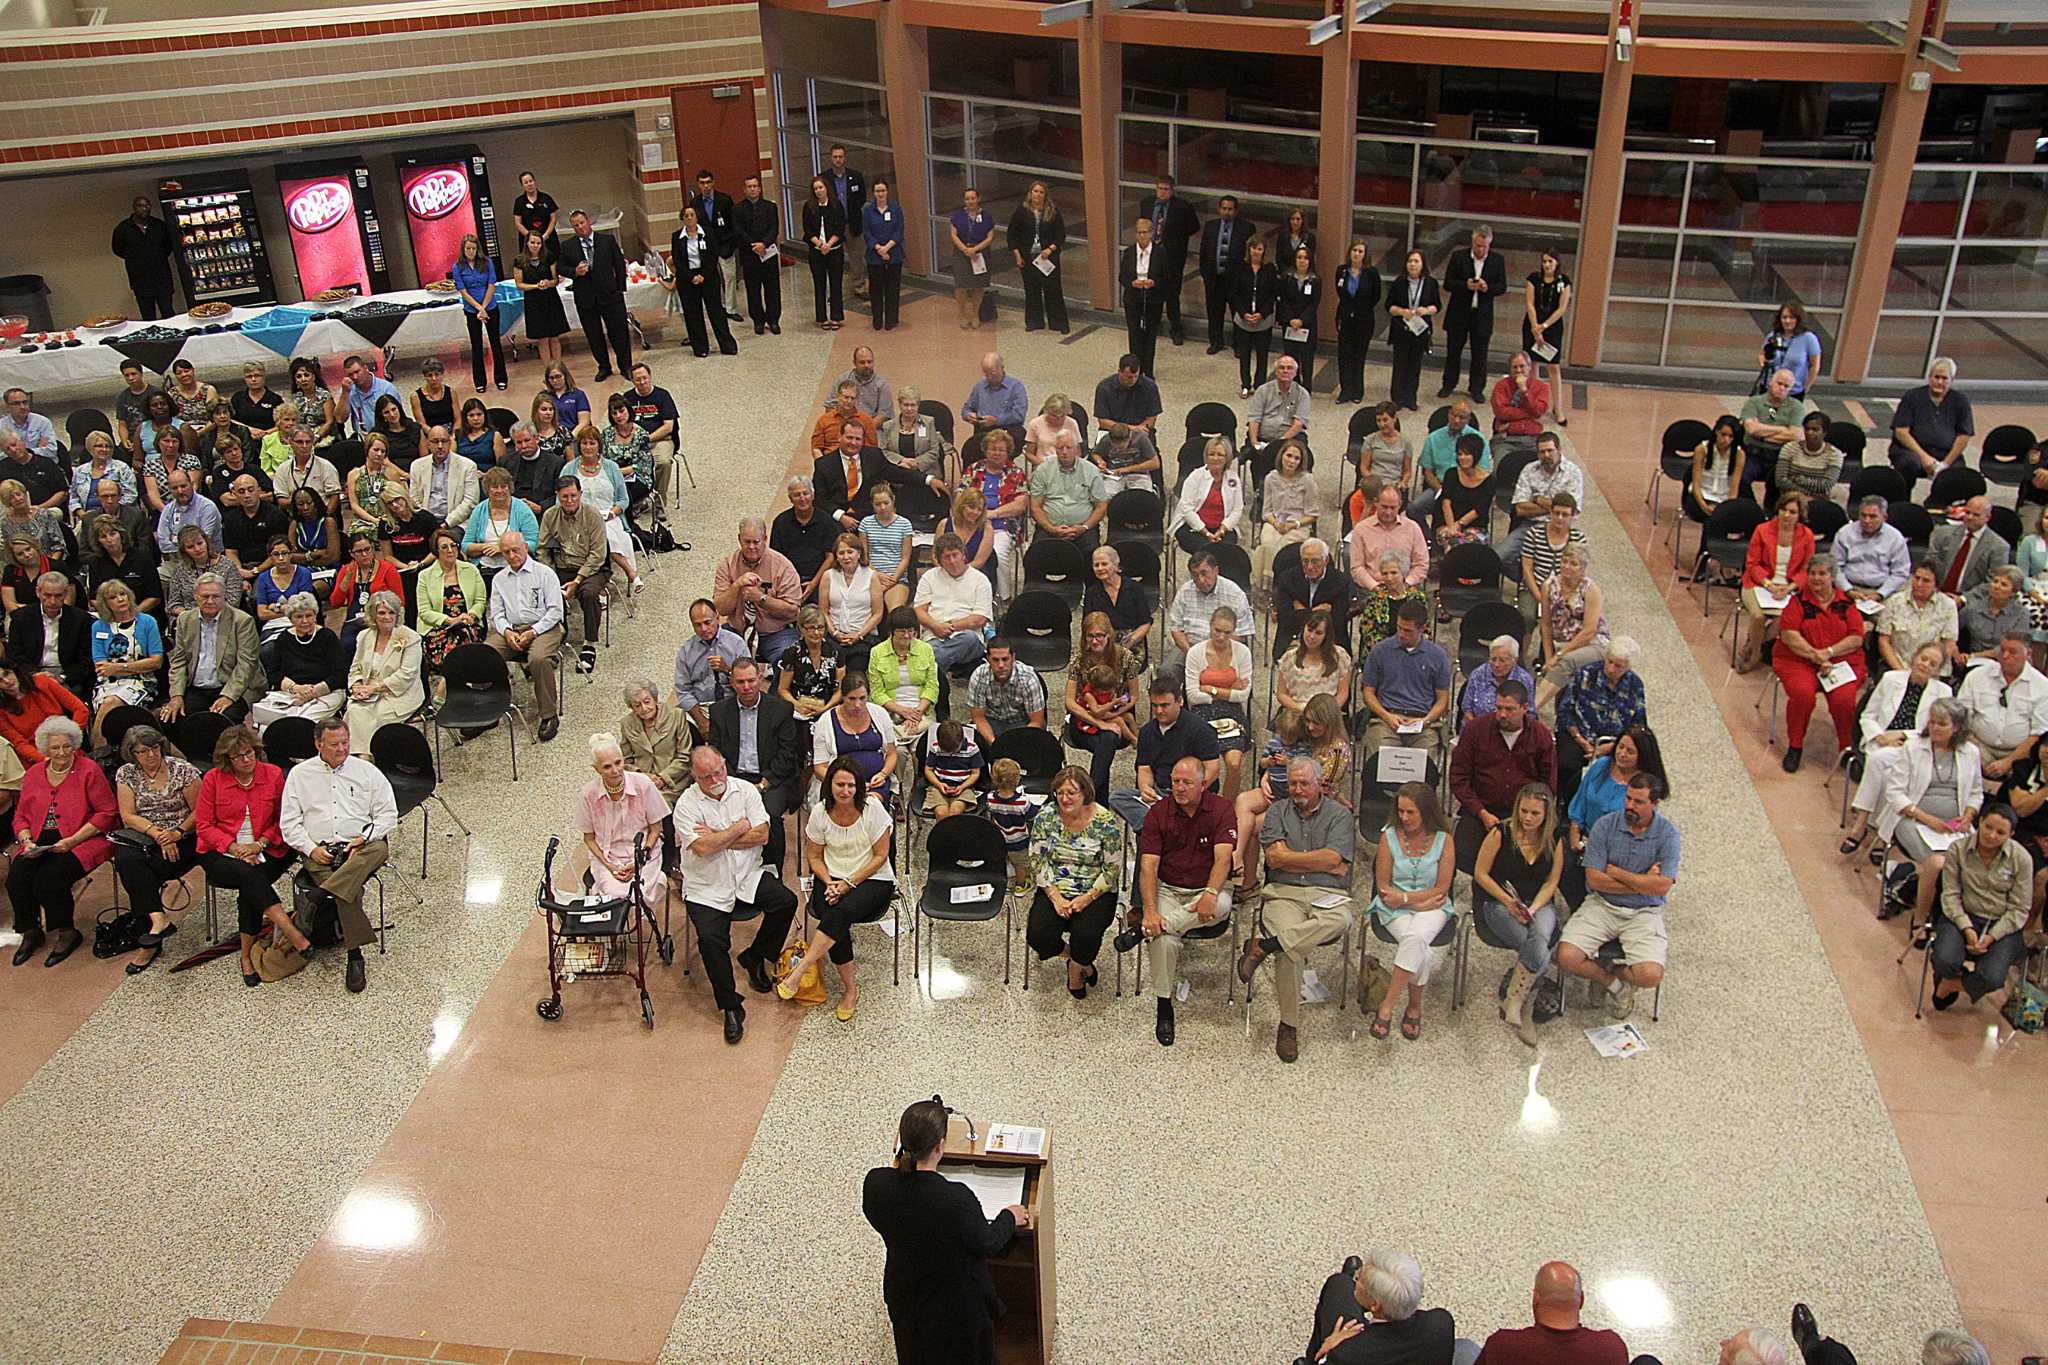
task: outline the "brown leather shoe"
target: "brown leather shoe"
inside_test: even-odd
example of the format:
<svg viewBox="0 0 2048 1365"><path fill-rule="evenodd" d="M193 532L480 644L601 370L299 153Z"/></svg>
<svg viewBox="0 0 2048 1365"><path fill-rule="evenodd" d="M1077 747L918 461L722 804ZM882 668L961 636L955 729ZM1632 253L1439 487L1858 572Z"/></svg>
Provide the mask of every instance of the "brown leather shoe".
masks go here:
<svg viewBox="0 0 2048 1365"><path fill-rule="evenodd" d="M1255 935L1248 938L1242 948L1237 966L1237 973L1240 981L1247 985L1251 983L1258 968L1268 952L1260 938Z"/></svg>
<svg viewBox="0 0 2048 1365"><path fill-rule="evenodd" d="M1296 1027L1282 1023L1277 1026L1276 1035L1276 1054L1282 1063L1293 1063L1298 1058L1298 1036Z"/></svg>

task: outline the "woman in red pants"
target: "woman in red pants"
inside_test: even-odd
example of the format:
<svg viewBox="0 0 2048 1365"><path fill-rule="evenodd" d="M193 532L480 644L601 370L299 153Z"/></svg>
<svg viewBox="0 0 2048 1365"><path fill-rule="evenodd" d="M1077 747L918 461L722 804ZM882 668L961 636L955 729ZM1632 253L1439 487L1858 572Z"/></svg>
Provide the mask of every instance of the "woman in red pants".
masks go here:
<svg viewBox="0 0 2048 1365"><path fill-rule="evenodd" d="M1839 749L1849 749L1854 739L1856 701L1865 675L1863 617L1850 598L1835 587L1832 556L1816 554L1807 564L1804 585L1782 611L1773 666L1785 690L1788 746L1781 765L1786 772L1796 772L1802 759L1802 748L1817 696L1824 696L1834 722Z"/></svg>

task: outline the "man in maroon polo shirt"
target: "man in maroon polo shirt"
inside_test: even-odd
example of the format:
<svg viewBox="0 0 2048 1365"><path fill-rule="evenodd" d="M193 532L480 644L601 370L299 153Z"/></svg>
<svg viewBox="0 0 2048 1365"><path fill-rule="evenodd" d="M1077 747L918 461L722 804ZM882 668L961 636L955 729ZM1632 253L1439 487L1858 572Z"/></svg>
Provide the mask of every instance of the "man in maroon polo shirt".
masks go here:
<svg viewBox="0 0 2048 1365"><path fill-rule="evenodd" d="M1220 921L1230 913L1231 896L1227 881L1237 836L1233 804L1208 788L1202 761L1183 756L1170 772L1171 799L1155 803L1147 815L1140 836L1139 882L1142 913L1140 932L1147 941L1157 1003L1156 1037L1162 1046L1172 1046L1175 1026L1173 1004L1182 934ZM1114 944L1120 953L1135 945L1136 936L1128 928Z"/></svg>
<svg viewBox="0 0 2048 1365"><path fill-rule="evenodd" d="M1467 719L1452 754L1448 781L1461 813L1454 834L1460 868L1469 870L1486 833L1512 813L1517 792L1532 782L1556 789L1556 744L1550 729L1529 709L1527 688L1516 679L1499 684L1495 713Z"/></svg>
<svg viewBox="0 0 2048 1365"><path fill-rule="evenodd" d="M1582 1280L1574 1267L1558 1260L1539 1267L1532 1294L1533 1326L1498 1330L1487 1338L1475 1365L1626 1365L1630 1357L1621 1337L1611 1330L1586 1328L1579 1319L1584 1297Z"/></svg>

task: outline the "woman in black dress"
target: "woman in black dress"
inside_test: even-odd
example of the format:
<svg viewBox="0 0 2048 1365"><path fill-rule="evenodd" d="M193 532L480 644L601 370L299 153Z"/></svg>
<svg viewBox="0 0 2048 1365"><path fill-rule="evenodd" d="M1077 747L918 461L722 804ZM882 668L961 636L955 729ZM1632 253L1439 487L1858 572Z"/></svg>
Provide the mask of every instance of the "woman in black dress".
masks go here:
<svg viewBox="0 0 2048 1365"><path fill-rule="evenodd" d="M567 316L558 291L560 283L550 239L544 239L539 233L530 232L525 235L524 249L515 264L515 278L525 300L525 327L527 338L535 343L541 360L545 363L558 363L560 359L560 337L568 332Z"/></svg>
<svg viewBox="0 0 2048 1365"><path fill-rule="evenodd" d="M985 1218L975 1193L938 1173L949 1118L942 1102L935 1098L910 1105L899 1120L898 1148L893 1165L870 1170L864 1181L863 1212L887 1247L882 1290L891 1320L898 1365L993 1365L995 1358L994 1319L1002 1310L986 1261L1007 1247L1018 1229L1033 1225L1028 1208L1011 1205L991 1220Z"/></svg>
<svg viewBox="0 0 2048 1365"><path fill-rule="evenodd" d="M1540 377L1544 366L1548 364L1552 415L1560 427L1568 426L1567 411L1568 394L1562 379L1562 356L1564 321L1571 302L1573 287L1570 277L1562 273L1560 256L1547 248L1540 255L1539 269L1526 276L1525 314L1522 324L1522 343ZM1537 356L1534 348L1539 340L1553 351L1553 357L1546 361Z"/></svg>
<svg viewBox="0 0 2048 1365"><path fill-rule="evenodd" d="M804 205L802 219L803 232L810 249L809 260L814 289L816 323L822 328L837 330L843 322L842 284L845 261L844 243L846 224L844 210L831 197L829 188L822 178L814 177L811 182L811 199Z"/></svg>
<svg viewBox="0 0 2048 1365"><path fill-rule="evenodd" d="M1312 390L1312 377L1319 309L1324 286L1313 265L1312 246L1305 243L1296 247L1286 259L1287 271L1281 279L1278 315L1283 332L1283 353L1297 360L1301 385ZM1293 339L1285 335L1288 330L1306 331L1305 339Z"/></svg>
<svg viewBox="0 0 2048 1365"><path fill-rule="evenodd" d="M1377 317L1382 284L1376 270L1369 264L1367 243L1354 239L1347 250L1346 259L1333 276L1331 287L1335 293L1339 388L1336 403L1362 402L1365 396L1364 373L1371 335Z"/></svg>
<svg viewBox="0 0 2048 1365"><path fill-rule="evenodd" d="M1419 377L1424 360L1430 349L1434 317L1442 306L1439 284L1428 274L1421 250L1412 250L1407 254L1404 275L1389 288L1386 303L1390 318L1389 339L1393 352L1389 402L1410 411L1417 410Z"/></svg>

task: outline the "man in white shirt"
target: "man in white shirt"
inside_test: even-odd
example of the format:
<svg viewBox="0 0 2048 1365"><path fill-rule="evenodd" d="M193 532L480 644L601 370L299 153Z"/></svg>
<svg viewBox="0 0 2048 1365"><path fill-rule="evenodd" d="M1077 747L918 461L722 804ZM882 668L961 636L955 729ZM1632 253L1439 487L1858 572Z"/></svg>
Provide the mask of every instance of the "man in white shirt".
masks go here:
<svg viewBox="0 0 2048 1365"><path fill-rule="evenodd" d="M336 715L321 722L316 733L316 755L295 765L285 780L279 817L282 837L305 860L297 879L300 891L333 898L347 955L345 979L347 991L359 994L366 986L366 971L362 948L376 939L376 931L362 909L362 893L369 878L388 860L388 836L399 820L394 794L388 780L372 763L350 754L350 728L347 720ZM315 925L301 921L300 930L312 938Z"/></svg>
<svg viewBox="0 0 2048 1365"><path fill-rule="evenodd" d="M292 452L291 458L276 468L271 477L272 487L279 504L289 510L292 495L300 487L311 488L322 500L330 514L335 510L341 486L336 467L325 458L314 454L313 432L301 424L286 436Z"/></svg>
<svg viewBox="0 0 2048 1365"><path fill-rule="evenodd" d="M737 956L755 993L769 994L774 988L770 965L782 949L797 907L796 897L763 862L761 850L768 840L769 818L759 790L753 783L730 780L723 757L715 748L700 744L691 755L692 784L676 799L672 815L681 851L675 878L697 937L700 958L723 1020L725 1042L737 1045L744 1033L744 1002L734 983L730 927L737 911L740 918L760 917L760 924L748 948Z"/></svg>
<svg viewBox="0 0 2048 1365"><path fill-rule="evenodd" d="M986 652L982 629L993 621L992 593L988 578L979 571L968 569L963 542L950 532L937 538L933 547L939 568L920 577L913 605L926 640L930 642L942 672L951 672L980 660Z"/></svg>
<svg viewBox="0 0 2048 1365"><path fill-rule="evenodd" d="M31 411L31 396L26 389L17 386L8 388L0 399L4 404L4 412L0 412L0 435L18 435L32 454L55 462L60 459L59 442L51 419Z"/></svg>
<svg viewBox="0 0 2048 1365"><path fill-rule="evenodd" d="M555 662L564 638L564 601L558 576L531 556L523 533L507 530L499 540L505 567L493 578L489 598L487 643L505 659L521 661L534 689L539 718L538 737L541 742L552 741L559 729L559 679Z"/></svg>
<svg viewBox="0 0 2048 1365"><path fill-rule="evenodd" d="M409 472L410 493L415 506L430 512L446 524L462 527L480 500L479 474L474 461L453 452L453 438L445 427L433 426L425 434L426 458L414 460Z"/></svg>
<svg viewBox="0 0 2048 1365"><path fill-rule="evenodd" d="M1549 514L1552 499L1558 492L1569 492L1577 505L1584 505L1584 478L1582 469L1574 462L1563 457L1559 437L1553 432L1543 432L1536 437L1537 458L1523 466L1517 478L1513 492L1514 503L1511 529L1504 542L1501 554L1503 564L1518 575L1524 540L1532 527L1542 524Z"/></svg>
<svg viewBox="0 0 2048 1365"><path fill-rule="evenodd" d="M2041 731L2048 728L2048 679L2030 662L2031 638L2026 631L2009 631L2000 638L1996 658L1979 663L1970 669L1956 693L1956 701L1970 710L1971 736L1982 754L1982 772L1988 784L2005 779L2014 763L2031 755Z"/></svg>

